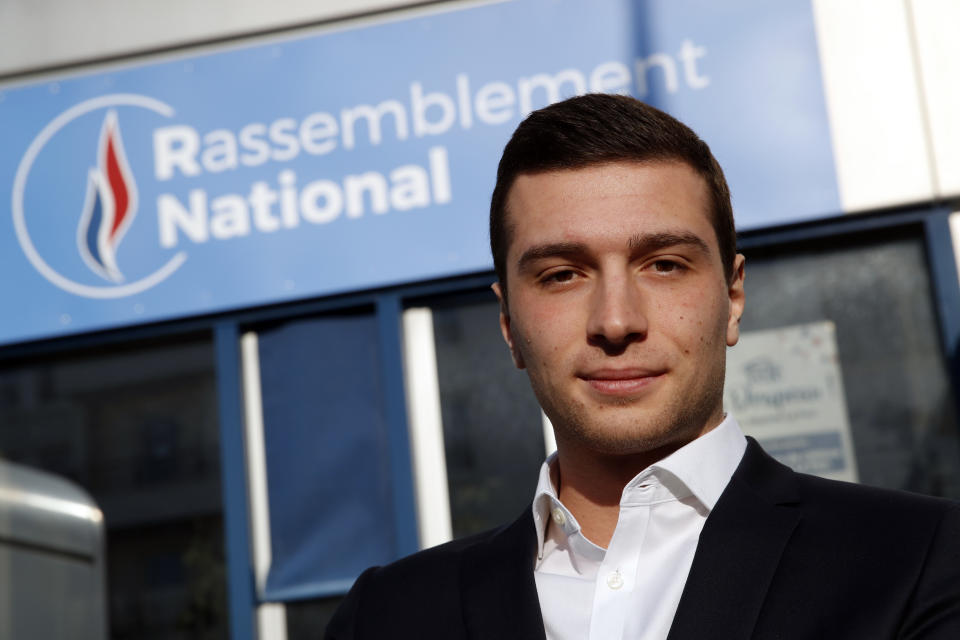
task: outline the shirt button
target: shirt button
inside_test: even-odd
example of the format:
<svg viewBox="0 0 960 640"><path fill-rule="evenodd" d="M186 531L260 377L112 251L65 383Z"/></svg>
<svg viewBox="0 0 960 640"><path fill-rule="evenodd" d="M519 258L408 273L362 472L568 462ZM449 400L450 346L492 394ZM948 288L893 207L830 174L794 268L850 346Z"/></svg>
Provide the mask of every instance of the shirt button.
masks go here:
<svg viewBox="0 0 960 640"><path fill-rule="evenodd" d="M553 520L557 525L562 526L566 523L566 518L564 512L559 508L554 508L552 512Z"/></svg>
<svg viewBox="0 0 960 640"><path fill-rule="evenodd" d="M623 586L624 582L620 573L618 569L608 576L607 580L607 584L610 589L614 590L618 590Z"/></svg>

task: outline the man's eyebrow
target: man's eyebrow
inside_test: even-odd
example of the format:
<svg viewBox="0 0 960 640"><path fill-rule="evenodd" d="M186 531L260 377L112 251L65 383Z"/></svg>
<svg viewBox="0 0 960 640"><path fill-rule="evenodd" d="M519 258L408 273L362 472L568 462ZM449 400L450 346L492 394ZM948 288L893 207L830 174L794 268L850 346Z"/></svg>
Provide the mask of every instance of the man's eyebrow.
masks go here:
<svg viewBox="0 0 960 640"><path fill-rule="evenodd" d="M691 246L705 255L709 255L710 251L709 247L705 241L694 233L681 231L677 232L643 233L632 236L627 243L631 253L641 254L669 247L682 245ZM571 242L557 242L536 245L527 249L520 257L518 261L518 269L522 271L532 263L546 258L581 256L589 252L587 245L583 243Z"/></svg>
<svg viewBox="0 0 960 640"><path fill-rule="evenodd" d="M522 271L531 263L540 260L548 258L581 255L587 252L587 248L585 244L572 242L559 242L538 245L528 248L520 257L518 261L518 269Z"/></svg>
<svg viewBox="0 0 960 640"><path fill-rule="evenodd" d="M709 245L701 238L694 233L683 231L678 232L667 232L643 234L637 234L631 237L629 241L630 250L638 255L661 249L674 246L686 245L694 248L705 255L710 255Z"/></svg>

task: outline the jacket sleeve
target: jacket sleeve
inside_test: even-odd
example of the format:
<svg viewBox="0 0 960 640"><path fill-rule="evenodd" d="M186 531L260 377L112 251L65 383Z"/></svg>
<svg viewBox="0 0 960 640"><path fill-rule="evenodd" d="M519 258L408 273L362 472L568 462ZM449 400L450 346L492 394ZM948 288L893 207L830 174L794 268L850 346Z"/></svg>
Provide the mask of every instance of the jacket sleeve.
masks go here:
<svg viewBox="0 0 960 640"><path fill-rule="evenodd" d="M905 640L955 640L960 638L960 503L954 503L946 509L931 543L898 638Z"/></svg>
<svg viewBox="0 0 960 640"><path fill-rule="evenodd" d="M357 579L348 593L335 612L326 629L324 640L353 640L361 638L357 629L358 616L362 614L360 603L364 589L371 575L379 567L371 567L362 573Z"/></svg>

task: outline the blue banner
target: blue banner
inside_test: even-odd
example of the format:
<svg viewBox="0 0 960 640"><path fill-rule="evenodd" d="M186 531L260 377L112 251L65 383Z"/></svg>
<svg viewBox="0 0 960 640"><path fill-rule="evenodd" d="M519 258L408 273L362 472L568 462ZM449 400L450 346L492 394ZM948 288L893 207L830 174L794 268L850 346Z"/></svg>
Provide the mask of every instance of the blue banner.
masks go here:
<svg viewBox="0 0 960 640"><path fill-rule="evenodd" d="M501 146L526 112L558 99L589 91L630 93L674 114L708 140L729 176L740 229L832 214L840 211L810 1L707 0L515 0L505 2L437 8L431 13L224 48L217 51L111 68L0 90L0 198L8 223L0 226L1 296L11 310L0 325L0 344L227 310L490 269L485 216Z"/></svg>
<svg viewBox="0 0 960 640"><path fill-rule="evenodd" d="M386 564L398 558L388 435L380 376L380 363L376 318L371 314L341 314L293 321L258 331L271 544L271 564L266 583L266 600L288 600L345 592L359 573L370 566Z"/></svg>

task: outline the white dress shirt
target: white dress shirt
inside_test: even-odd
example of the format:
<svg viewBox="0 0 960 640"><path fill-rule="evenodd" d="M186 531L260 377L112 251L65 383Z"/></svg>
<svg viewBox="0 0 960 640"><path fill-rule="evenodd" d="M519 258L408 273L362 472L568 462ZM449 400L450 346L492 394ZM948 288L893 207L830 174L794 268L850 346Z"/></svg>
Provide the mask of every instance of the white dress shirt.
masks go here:
<svg viewBox="0 0 960 640"><path fill-rule="evenodd" d="M559 500L551 478L551 466L555 464L555 453L543 464L533 506L538 542L535 577L547 640L613 640L621 638L659 640L667 636L685 584L704 522L731 478L745 451L746 441L735 419L729 413L719 426L639 473L623 488L617 525L606 551L582 535L579 523Z"/></svg>

